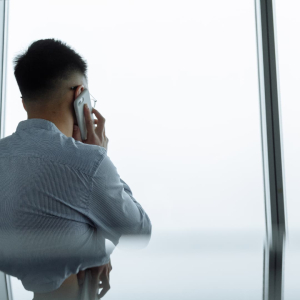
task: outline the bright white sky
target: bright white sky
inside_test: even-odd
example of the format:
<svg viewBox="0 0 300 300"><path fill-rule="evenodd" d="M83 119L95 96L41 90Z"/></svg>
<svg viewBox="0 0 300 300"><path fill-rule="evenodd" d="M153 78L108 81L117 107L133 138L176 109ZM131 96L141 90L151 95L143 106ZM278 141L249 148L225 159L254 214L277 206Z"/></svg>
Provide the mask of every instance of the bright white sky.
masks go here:
<svg viewBox="0 0 300 300"><path fill-rule="evenodd" d="M97 108L106 119L106 131L110 141L108 153L123 180L131 187L134 196L149 214L155 230L166 229L176 230L197 229L264 229L264 206L258 88L254 5L253 1L232 0L228 1L166 0L141 1L137 0L83 1L11 1L9 27L6 136L12 134L20 121L28 119L21 102L20 93L13 74L13 58L28 47L35 40L49 38L61 39L71 46L89 62L89 89L97 100Z"/></svg>

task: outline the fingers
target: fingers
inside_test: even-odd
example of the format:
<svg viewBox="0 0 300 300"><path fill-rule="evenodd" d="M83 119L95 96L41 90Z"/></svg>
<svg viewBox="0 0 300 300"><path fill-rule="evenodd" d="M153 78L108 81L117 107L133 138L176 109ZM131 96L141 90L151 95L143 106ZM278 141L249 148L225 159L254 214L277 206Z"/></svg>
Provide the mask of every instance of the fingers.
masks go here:
<svg viewBox="0 0 300 300"><path fill-rule="evenodd" d="M93 108L92 112L93 112L98 120L97 127L97 131L96 131L98 135L102 135L103 133L103 131L105 127L105 119L98 111Z"/></svg>
<svg viewBox="0 0 300 300"><path fill-rule="evenodd" d="M72 137L77 141L78 141L82 142L80 130L78 126L77 125L74 125L73 130L73 132ZM98 120L96 119L94 119L94 125L97 125L98 124ZM75 130L75 126L77 127L77 130Z"/></svg>
<svg viewBox="0 0 300 300"><path fill-rule="evenodd" d="M105 118L101 115L99 111L98 111L94 108L92 108L92 113L94 113L99 121L104 125L105 121Z"/></svg>
<svg viewBox="0 0 300 300"><path fill-rule="evenodd" d="M102 274L104 275L101 279L102 283L100 284L99 283L99 287L101 285L101 288L103 288L99 295L98 294L98 299L100 299L108 292L110 288L109 279L109 273L104 273L106 274Z"/></svg>
<svg viewBox="0 0 300 300"><path fill-rule="evenodd" d="M89 135L93 132L94 128L94 123L91 116L90 111L87 105L85 103L84 107L84 111L85 119L87 130L87 138L89 138Z"/></svg>
<svg viewBox="0 0 300 300"><path fill-rule="evenodd" d="M103 129L103 139L106 139L105 130L105 126Z"/></svg>
<svg viewBox="0 0 300 300"><path fill-rule="evenodd" d="M106 145L108 142L108 138L106 137L105 130L105 118L101 115L99 111L97 111L94 107L92 110L93 114L94 113L98 120L97 121L97 127L95 128L98 135L101 134L102 138L102 140L106 140ZM106 147L107 149L107 144Z"/></svg>
<svg viewBox="0 0 300 300"><path fill-rule="evenodd" d="M110 288L110 272L112 268L111 266L111 262L109 260L109 263L103 266L102 272L101 273L99 277L99 280L102 282L98 284L98 288L102 288L102 290L98 296L98 299L101 299L107 293Z"/></svg>

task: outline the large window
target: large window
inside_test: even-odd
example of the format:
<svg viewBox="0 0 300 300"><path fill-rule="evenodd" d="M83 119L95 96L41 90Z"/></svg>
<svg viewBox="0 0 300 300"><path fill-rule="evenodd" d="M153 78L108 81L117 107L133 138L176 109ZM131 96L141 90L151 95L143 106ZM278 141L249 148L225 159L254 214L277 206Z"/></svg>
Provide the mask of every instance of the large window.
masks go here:
<svg viewBox="0 0 300 300"><path fill-rule="evenodd" d="M89 89L98 101L96 107L106 119L106 131L109 141L108 154L117 168L120 175L132 189L134 197L140 202L149 215L153 225L153 235L148 247L140 251L122 251L117 248L112 255L111 289L105 299L190 299L262 299L263 242L265 226L264 217L264 199L256 47L254 1L229 0L203 1L191 0L113 1L68 1L10 1L6 116L6 136L12 134L20 121L27 119L13 73L13 58L35 40L53 38L65 41L83 56L89 63ZM32 300L32 293L24 290L20 281L12 277L14 300Z"/></svg>

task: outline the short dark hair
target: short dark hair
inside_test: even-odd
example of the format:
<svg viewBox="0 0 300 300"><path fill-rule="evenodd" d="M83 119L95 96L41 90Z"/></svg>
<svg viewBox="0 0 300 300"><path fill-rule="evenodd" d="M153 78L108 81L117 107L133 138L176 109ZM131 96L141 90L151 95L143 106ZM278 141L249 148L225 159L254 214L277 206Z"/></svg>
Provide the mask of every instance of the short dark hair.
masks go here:
<svg viewBox="0 0 300 300"><path fill-rule="evenodd" d="M65 43L59 40L51 39L43 39L33 42L23 54L17 55L14 59L14 74L23 98L24 102L34 102L41 97L48 99L55 94L55 89L60 88L60 80L67 79L74 73L81 73L87 80L87 64L85 60L69 46Z"/></svg>

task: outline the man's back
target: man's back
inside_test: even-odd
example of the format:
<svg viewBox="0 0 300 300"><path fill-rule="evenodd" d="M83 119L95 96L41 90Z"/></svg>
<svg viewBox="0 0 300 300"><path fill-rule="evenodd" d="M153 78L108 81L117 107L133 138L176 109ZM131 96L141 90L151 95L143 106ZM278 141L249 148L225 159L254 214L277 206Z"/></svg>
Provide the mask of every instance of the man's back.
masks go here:
<svg viewBox="0 0 300 300"><path fill-rule="evenodd" d="M0 251L0 270L20 279L26 289L38 292L47 292L57 289L67 277L89 267L99 266L108 263L110 253L106 253L105 238L117 244L120 237L124 234L151 234L151 222L142 208L135 200L128 185L121 179L103 147L85 144L65 136L52 122L42 119L31 119L20 122L16 131L13 135L0 140L0 238L1 242Z"/></svg>

